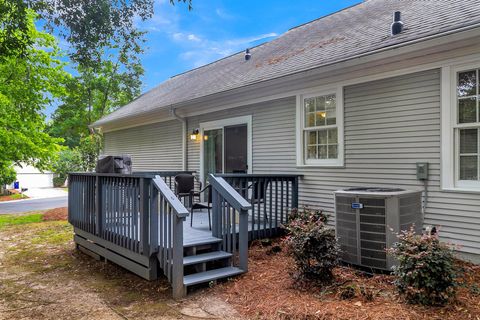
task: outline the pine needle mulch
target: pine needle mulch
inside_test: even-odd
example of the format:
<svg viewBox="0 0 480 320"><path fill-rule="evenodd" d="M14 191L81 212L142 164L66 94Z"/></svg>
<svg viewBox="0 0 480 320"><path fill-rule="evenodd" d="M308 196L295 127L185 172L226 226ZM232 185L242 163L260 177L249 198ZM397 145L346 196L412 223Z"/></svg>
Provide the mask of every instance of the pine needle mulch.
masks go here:
<svg viewBox="0 0 480 320"><path fill-rule="evenodd" d="M43 221L58 221L67 220L68 216L68 208L66 207L61 207L63 208L59 208L51 209L45 212L42 218Z"/></svg>
<svg viewBox="0 0 480 320"><path fill-rule="evenodd" d="M294 273L293 260L289 257L283 244L279 242L266 246L256 243L249 249L249 272L242 276L225 283L217 285L211 290L219 295L245 317L256 319L353 319L396 319L400 320L429 319L451 319L460 320L467 319L480 320L480 266L462 263L465 270L464 287L459 288L457 300L445 307L425 307L405 303L397 293L393 281L393 277L389 275L369 275L348 267L338 267L335 271L336 281L327 287L317 287L308 283L301 284L292 277Z"/></svg>

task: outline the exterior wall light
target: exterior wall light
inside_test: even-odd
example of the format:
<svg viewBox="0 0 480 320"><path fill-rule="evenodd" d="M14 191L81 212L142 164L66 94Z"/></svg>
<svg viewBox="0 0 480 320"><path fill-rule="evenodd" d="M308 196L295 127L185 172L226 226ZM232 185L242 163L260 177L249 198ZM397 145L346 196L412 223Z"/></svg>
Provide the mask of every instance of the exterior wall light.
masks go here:
<svg viewBox="0 0 480 320"><path fill-rule="evenodd" d="M192 132L191 136L190 134L190 138L192 141L196 141L197 139L198 133L199 135L199 131L198 129L194 129Z"/></svg>

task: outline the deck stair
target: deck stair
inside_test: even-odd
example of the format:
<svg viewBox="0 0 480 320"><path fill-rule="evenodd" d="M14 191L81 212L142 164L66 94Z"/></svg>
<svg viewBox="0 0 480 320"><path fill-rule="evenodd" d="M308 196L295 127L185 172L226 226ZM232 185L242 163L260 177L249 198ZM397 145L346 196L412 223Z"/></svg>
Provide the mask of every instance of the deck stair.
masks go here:
<svg viewBox="0 0 480 320"><path fill-rule="evenodd" d="M233 257L232 253L226 252L220 249L222 240L214 237L209 237L209 238L192 242L188 242L184 244L184 256L183 260L184 272L184 279L183 281L185 288L200 284L227 278L244 273L245 271L237 267L233 266Z"/></svg>

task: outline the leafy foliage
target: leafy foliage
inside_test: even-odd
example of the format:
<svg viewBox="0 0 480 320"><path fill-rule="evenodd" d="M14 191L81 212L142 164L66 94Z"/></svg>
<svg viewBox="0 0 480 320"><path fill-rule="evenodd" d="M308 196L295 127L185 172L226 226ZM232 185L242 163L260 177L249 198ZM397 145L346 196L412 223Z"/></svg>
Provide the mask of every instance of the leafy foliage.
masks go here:
<svg viewBox="0 0 480 320"><path fill-rule="evenodd" d="M49 126L49 132L52 136L65 138L65 145L72 148L80 145L81 137L89 135L89 131L88 126L95 121L126 104L140 94L141 81L140 78L143 74L143 69L140 64L134 60L129 60L125 62L126 66L121 67L119 61L105 60L96 70L92 69L78 68L79 75L69 80L67 84L67 95L63 98L63 102L52 115L52 121Z"/></svg>
<svg viewBox="0 0 480 320"><path fill-rule="evenodd" d="M103 138L101 134L96 133L84 137L81 139L79 149L81 156L83 171L87 171L89 172L95 170L96 162L100 153L102 149Z"/></svg>
<svg viewBox="0 0 480 320"><path fill-rule="evenodd" d="M328 216L320 211L312 210L305 208L302 211L294 209L290 215L288 224L285 227L289 233L286 241L290 252L295 260L296 266L302 277L322 283L327 283L333 281L333 268L338 265L340 249L335 236L335 231L327 225Z"/></svg>
<svg viewBox="0 0 480 320"><path fill-rule="evenodd" d="M45 124L42 112L45 107L64 94L64 82L69 76L63 69L64 63L60 61L60 52L54 37L46 33L37 31L34 24L35 13L28 11L28 36L32 43L27 49L27 53L23 56L6 56L0 62L0 172L5 172L14 163L21 163L33 165L41 170L49 168L60 148L59 144L63 139L56 139L49 136L45 131Z"/></svg>
<svg viewBox="0 0 480 320"><path fill-rule="evenodd" d="M78 149L66 149L59 152L58 160L53 165L54 172L58 175L58 180L62 180L62 184L66 179L69 172L77 172L82 171L83 168L82 163L82 159L81 154Z"/></svg>
<svg viewBox="0 0 480 320"><path fill-rule="evenodd" d="M30 36L29 32L30 26L29 27L28 9L27 4L21 0L0 0L0 59L7 57L25 56L29 47L33 44L33 40Z"/></svg>
<svg viewBox="0 0 480 320"><path fill-rule="evenodd" d="M16 173L11 163L6 163L4 164L0 163L0 186L7 185L5 184L10 184L15 181L16 177Z"/></svg>
<svg viewBox="0 0 480 320"><path fill-rule="evenodd" d="M408 302L426 305L443 305L449 302L449 300L455 296L457 284L456 280L457 276L457 270L452 249L445 244L439 241L437 234L433 235L428 234L422 235L416 235L412 226L410 230L401 232L398 236L399 240L389 252L393 254L398 260L398 265L394 269L394 274L396 277L396 284L399 292L403 294Z"/></svg>

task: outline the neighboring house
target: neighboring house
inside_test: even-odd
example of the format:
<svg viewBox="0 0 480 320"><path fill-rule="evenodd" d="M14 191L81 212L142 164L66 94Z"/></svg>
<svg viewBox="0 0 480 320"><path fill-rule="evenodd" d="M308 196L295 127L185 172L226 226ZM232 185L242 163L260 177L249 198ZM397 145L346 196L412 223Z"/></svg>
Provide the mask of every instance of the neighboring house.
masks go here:
<svg viewBox="0 0 480 320"><path fill-rule="evenodd" d="M429 162L425 224L441 226L441 239L460 245L459 250L467 257L480 262L480 121L479 116L480 28L480 0L423 1L403 0L369 0L336 13L294 28L277 39L250 49L250 59L242 52L171 78L120 109L94 123L92 127L101 128L105 138L104 154L128 154L132 156L134 170L195 170L203 180L208 172L289 173L302 174L299 190L300 204L323 209L334 216L334 190L353 186L379 186L424 189L424 182L416 179L416 162ZM392 14L400 10L404 28L398 35L391 35Z"/></svg>
<svg viewBox="0 0 480 320"><path fill-rule="evenodd" d="M53 188L53 183L54 173L49 171L40 171L34 167L27 165L20 166L16 166L14 167L17 176L16 180L19 184L18 188L20 189L25 188L29 189L36 188ZM13 189L15 186L15 182L11 186Z"/></svg>

